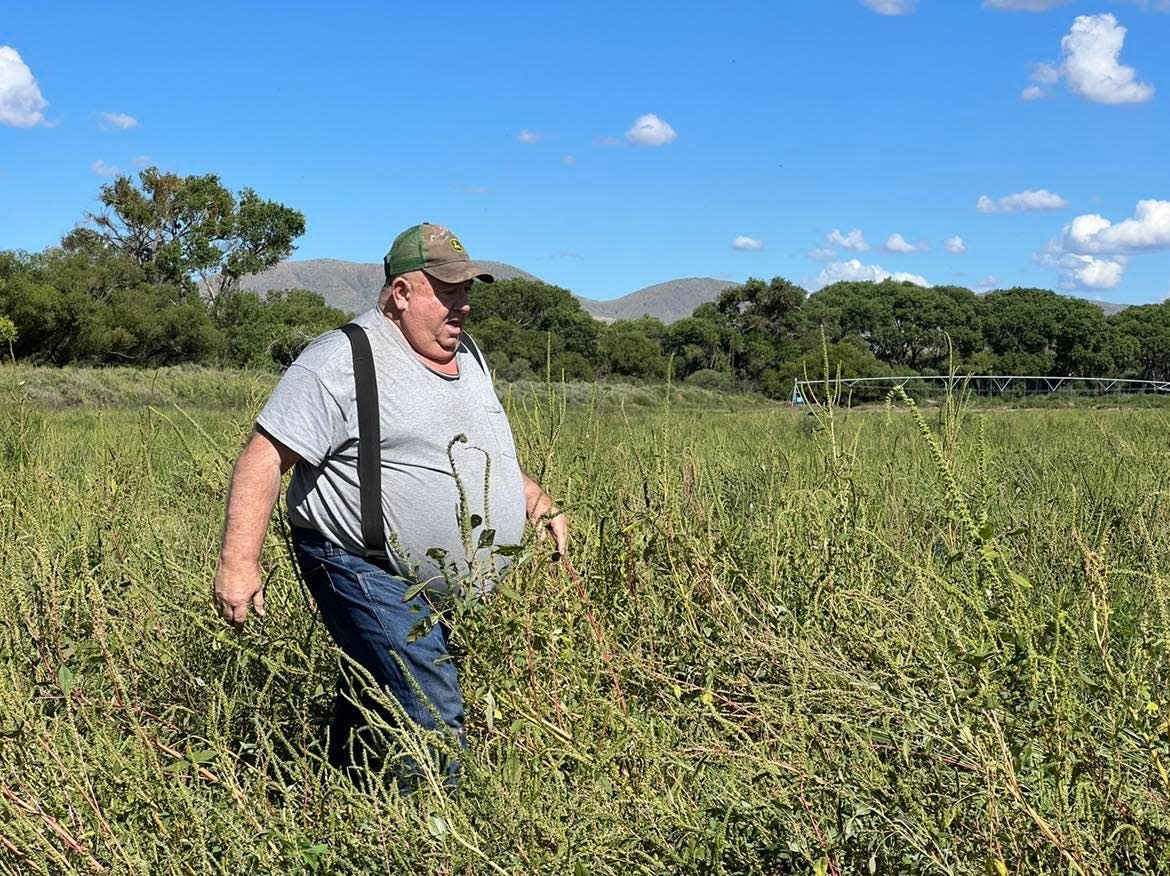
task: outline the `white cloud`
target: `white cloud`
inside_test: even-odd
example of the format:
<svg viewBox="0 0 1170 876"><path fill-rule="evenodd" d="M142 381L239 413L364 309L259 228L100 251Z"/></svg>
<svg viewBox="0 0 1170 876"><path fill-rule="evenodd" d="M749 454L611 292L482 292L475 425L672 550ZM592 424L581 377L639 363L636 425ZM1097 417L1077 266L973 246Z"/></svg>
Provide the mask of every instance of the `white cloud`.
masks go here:
<svg viewBox="0 0 1170 876"><path fill-rule="evenodd" d="M527 129L523 129L517 136L517 141L527 144L534 144L543 138L543 135Z"/></svg>
<svg viewBox="0 0 1170 876"><path fill-rule="evenodd" d="M1119 62L1127 31L1111 13L1078 16L1061 43L1063 61L1059 67L1048 64L1035 64L1030 77L1031 83L1020 95L1026 100L1034 100L1047 95L1045 88L1054 85L1063 77L1071 92L1089 101L1115 105L1147 102L1153 98L1156 90L1152 84L1136 81L1136 70ZM1160 0L1157 8L1168 8Z"/></svg>
<svg viewBox="0 0 1170 876"><path fill-rule="evenodd" d="M576 165L577 159L573 155L569 154L565 154L562 159L563 163L567 165L572 166Z"/></svg>
<svg viewBox="0 0 1170 876"><path fill-rule="evenodd" d="M1092 255L1069 251L1062 240L1054 240L1034 256L1034 261L1057 270L1061 288L1068 290L1086 289L1101 290L1115 289L1122 280L1130 258L1125 255L1117 255L1100 258Z"/></svg>
<svg viewBox="0 0 1170 876"><path fill-rule="evenodd" d="M1047 63L1037 63L1032 65L1032 71L1030 77L1031 81L1041 86L1052 85L1058 83L1062 74L1059 68Z"/></svg>
<svg viewBox="0 0 1170 876"><path fill-rule="evenodd" d="M1060 69L1048 63L1037 63L1032 65L1032 69L1029 77L1032 84L1024 88L1021 93L1021 98L1027 101L1042 99L1048 96L1048 88L1058 83L1062 74Z"/></svg>
<svg viewBox="0 0 1170 876"><path fill-rule="evenodd" d="M1120 25L1111 13L1090 16L1077 16L1069 33L1062 40L1062 48L1065 54L1064 72L1071 91L1091 101L1109 104L1142 103L1153 98L1154 86L1135 81L1136 71L1131 67L1120 65L1118 59L1125 40L1126 28Z"/></svg>
<svg viewBox="0 0 1170 876"><path fill-rule="evenodd" d="M839 229L834 228L832 232L826 235L826 240L830 243L852 251L861 252L867 251L869 247L860 229L854 228L846 234L842 234Z"/></svg>
<svg viewBox="0 0 1170 876"><path fill-rule="evenodd" d="M630 129L625 133L625 139L629 144L644 146L664 146L677 139L677 133L668 123L654 114L645 114L637 118Z"/></svg>
<svg viewBox="0 0 1170 876"><path fill-rule="evenodd" d="M859 0L863 5L880 14L887 15L901 15L913 12L916 5L917 0Z"/></svg>
<svg viewBox="0 0 1170 876"><path fill-rule="evenodd" d="M119 167L108 164L100 159L93 162L90 166L91 171L96 175L101 176L115 176L120 173Z"/></svg>
<svg viewBox="0 0 1170 876"><path fill-rule="evenodd" d="M600 136L594 139L595 145L603 147L610 147L620 145L621 141L611 136Z"/></svg>
<svg viewBox="0 0 1170 876"><path fill-rule="evenodd" d="M989 275L973 287L973 291L980 293L985 293L1000 286L1000 281L998 277L994 275Z"/></svg>
<svg viewBox="0 0 1170 876"><path fill-rule="evenodd" d="M909 243L900 233L893 233L888 238L883 248L889 252L906 254L924 252L929 251L930 248L928 243L924 241L914 244Z"/></svg>
<svg viewBox="0 0 1170 876"><path fill-rule="evenodd" d="M1061 287L1068 290L1081 289L1109 290L1117 288L1123 278L1129 259L1124 256L1102 258L1081 254L1060 251L1059 246L1040 253L1037 259L1040 263L1057 269Z"/></svg>
<svg viewBox="0 0 1170 876"><path fill-rule="evenodd" d="M743 251L758 251L763 249L764 245L763 241L746 236L741 235L736 237L731 244L732 248Z"/></svg>
<svg viewBox="0 0 1170 876"><path fill-rule="evenodd" d="M834 283L844 281L868 281L879 282L889 279L902 282L910 282L927 288L931 285L924 277L904 272L890 272L878 265L864 265L857 258L848 261L828 263L820 272L812 286L812 292Z"/></svg>
<svg viewBox="0 0 1170 876"><path fill-rule="evenodd" d="M1075 254L1065 254L1064 269L1068 277L1080 287L1091 289L1110 290L1116 288L1124 277L1127 261L1125 257L1099 259L1091 256Z"/></svg>
<svg viewBox="0 0 1170 876"><path fill-rule="evenodd" d="M987 8L1011 11L1043 11L1067 4L1071 0L984 0L983 6Z"/></svg>
<svg viewBox="0 0 1170 876"><path fill-rule="evenodd" d="M807 257L816 261L834 261L837 257L836 250L830 247L817 247L806 252Z"/></svg>
<svg viewBox="0 0 1170 876"><path fill-rule="evenodd" d="M37 81L17 51L9 46L3 44L0 48L0 123L16 127L31 127L44 124L43 110L47 107L47 102L41 94Z"/></svg>
<svg viewBox="0 0 1170 876"><path fill-rule="evenodd" d="M128 130L136 127L140 124L135 117L123 113L103 112L99 114L99 126L104 130Z"/></svg>
<svg viewBox="0 0 1170 876"><path fill-rule="evenodd" d="M1098 214L1086 214L1075 217L1064 231L1063 248L1072 252L1086 254L1130 254L1145 251L1170 249L1170 200L1144 200L1137 203L1134 217L1115 224Z"/></svg>
<svg viewBox="0 0 1170 876"><path fill-rule="evenodd" d="M976 207L979 212L987 214L1001 214L1045 210L1053 210L1065 208L1069 204L1060 196L1043 188L1039 190L1027 190L1002 197L994 200L985 194L978 199Z"/></svg>
<svg viewBox="0 0 1170 876"><path fill-rule="evenodd" d="M955 254L961 254L967 252L967 246L964 240L960 236L956 235L947 239L944 244L945 249L950 253Z"/></svg>
<svg viewBox="0 0 1170 876"><path fill-rule="evenodd" d="M1085 214L1077 216L1064 228L1061 237L1052 241L1034 257L1036 262L1057 269L1063 288L1107 290L1116 288L1122 281L1131 256L1142 253L1170 249L1170 201L1149 199L1137 202L1134 217L1115 223L1098 214Z"/></svg>
<svg viewBox="0 0 1170 876"><path fill-rule="evenodd" d="M133 158L132 163L135 168L142 169L148 166L152 163L152 158L147 155L140 155Z"/></svg>

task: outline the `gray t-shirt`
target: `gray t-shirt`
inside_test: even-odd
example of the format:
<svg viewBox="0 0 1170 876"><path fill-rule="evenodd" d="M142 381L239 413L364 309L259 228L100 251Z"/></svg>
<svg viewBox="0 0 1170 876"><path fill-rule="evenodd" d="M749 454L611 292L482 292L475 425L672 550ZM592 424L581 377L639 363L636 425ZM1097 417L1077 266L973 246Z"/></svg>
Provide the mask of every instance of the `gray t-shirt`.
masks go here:
<svg viewBox="0 0 1170 876"><path fill-rule="evenodd" d="M380 403L382 506L393 573L444 592L454 583L488 588L509 563L489 546L483 530L494 529L493 546L519 544L525 522L524 486L510 426L487 374L464 343L457 352L459 377L443 376L423 364L393 326L376 307L353 320L366 329L374 357ZM357 457L358 426L352 355L348 339L338 330L315 339L286 371L256 420L265 431L300 455L286 498L292 525L315 528L333 543L354 554L362 553Z"/></svg>

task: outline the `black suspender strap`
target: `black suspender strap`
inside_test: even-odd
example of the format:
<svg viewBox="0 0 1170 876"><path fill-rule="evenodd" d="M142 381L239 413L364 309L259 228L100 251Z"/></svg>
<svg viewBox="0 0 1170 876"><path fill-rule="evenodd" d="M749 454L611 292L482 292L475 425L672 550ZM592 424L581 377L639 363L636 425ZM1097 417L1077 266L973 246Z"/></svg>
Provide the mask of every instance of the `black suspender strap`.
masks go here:
<svg viewBox="0 0 1170 876"><path fill-rule="evenodd" d="M462 337L463 343L475 360L477 364L486 375L487 370L483 360L482 355L477 345L468 333L463 332Z"/></svg>
<svg viewBox="0 0 1170 876"><path fill-rule="evenodd" d="M352 349L358 421L358 469L362 538L365 558L372 562L385 562L387 558L381 499L381 463L380 410L374 361L368 336L362 327L354 322L341 327L350 343Z"/></svg>

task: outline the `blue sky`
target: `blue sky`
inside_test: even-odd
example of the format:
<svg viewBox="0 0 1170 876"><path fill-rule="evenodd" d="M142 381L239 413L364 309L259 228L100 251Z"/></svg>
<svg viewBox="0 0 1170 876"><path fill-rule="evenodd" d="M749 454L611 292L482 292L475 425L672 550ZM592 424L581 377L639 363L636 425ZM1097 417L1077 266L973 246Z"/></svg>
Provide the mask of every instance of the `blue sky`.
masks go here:
<svg viewBox="0 0 1170 876"><path fill-rule="evenodd" d="M608 299L677 276L786 277L812 290L836 278L906 275L923 282L985 288L1026 284L1127 303L1161 301L1170 289L1170 0L775 0L765 3L265 3L8 5L0 15L0 249L37 250L54 243L96 205L98 186L147 162L180 173L217 173L233 189L247 186L304 212L308 228L294 257L378 261L399 229L422 220L445 223L459 234L473 256L509 262L585 296Z"/></svg>

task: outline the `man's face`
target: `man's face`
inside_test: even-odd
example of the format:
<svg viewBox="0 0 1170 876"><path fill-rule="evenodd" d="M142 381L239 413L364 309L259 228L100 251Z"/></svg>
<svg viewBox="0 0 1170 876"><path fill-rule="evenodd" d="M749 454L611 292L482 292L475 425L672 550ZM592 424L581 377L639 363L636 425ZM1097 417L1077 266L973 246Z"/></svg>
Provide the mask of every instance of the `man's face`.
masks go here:
<svg viewBox="0 0 1170 876"><path fill-rule="evenodd" d="M400 315L400 325L404 335L414 350L426 358L442 362L449 361L459 346L464 323L470 310L469 293L473 279L450 285L421 271L412 271L400 277L409 285L409 295Z"/></svg>

